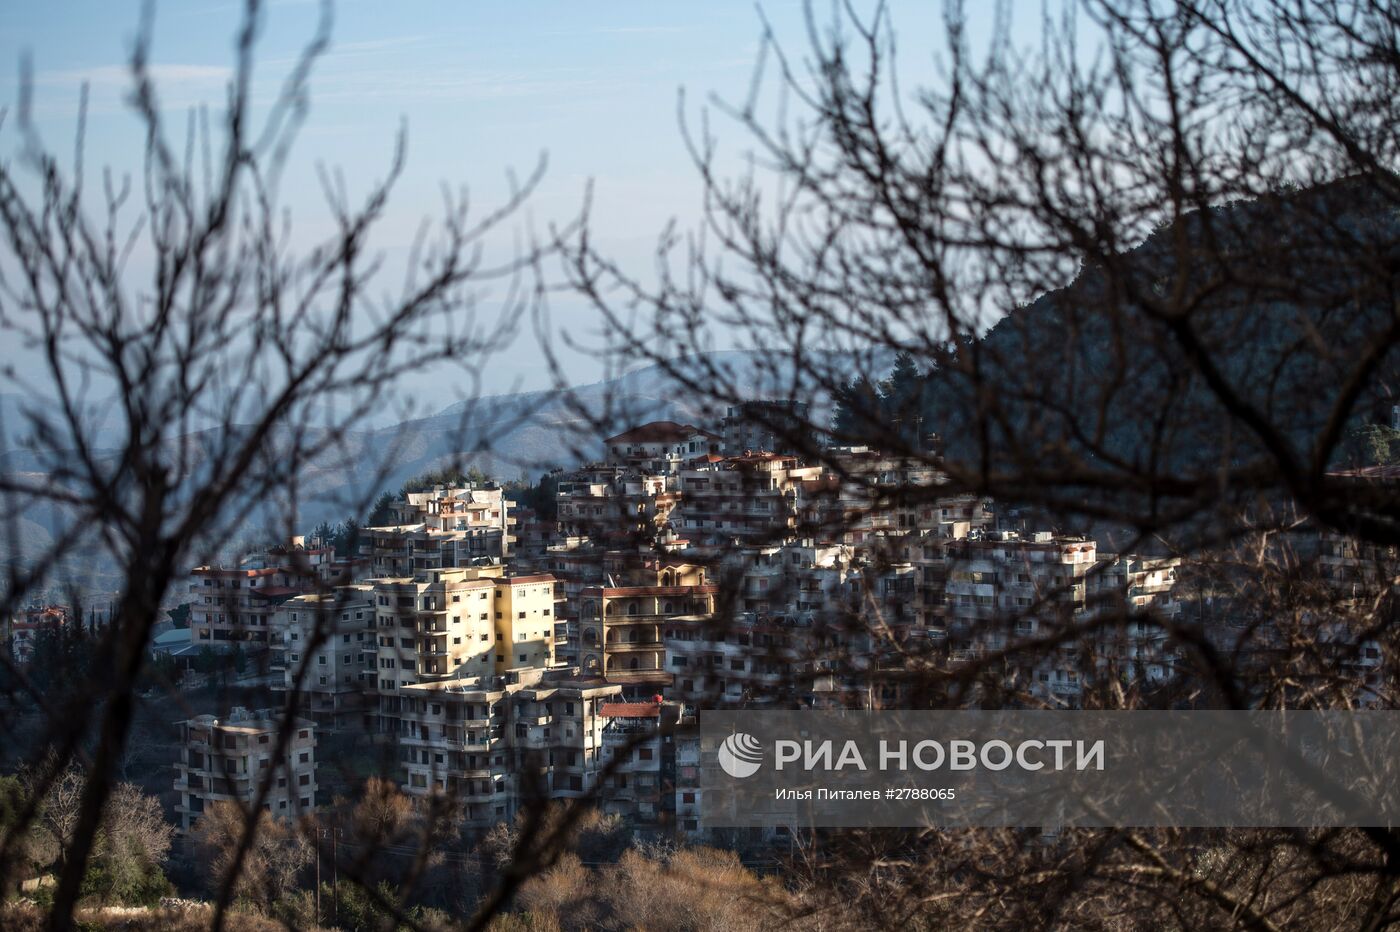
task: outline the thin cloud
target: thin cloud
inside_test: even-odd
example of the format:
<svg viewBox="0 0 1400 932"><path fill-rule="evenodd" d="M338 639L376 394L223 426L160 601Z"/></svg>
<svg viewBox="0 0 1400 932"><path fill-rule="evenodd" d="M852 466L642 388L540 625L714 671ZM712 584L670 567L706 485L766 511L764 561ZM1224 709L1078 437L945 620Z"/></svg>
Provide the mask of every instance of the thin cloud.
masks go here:
<svg viewBox="0 0 1400 932"><path fill-rule="evenodd" d="M602 27L591 30L596 34L648 34L679 33L684 31L680 26L636 26L634 27Z"/></svg>
<svg viewBox="0 0 1400 932"><path fill-rule="evenodd" d="M430 37L423 35L408 35L402 36L347 42L333 42L329 50L329 54L352 54L367 53L390 50L420 44Z"/></svg>
<svg viewBox="0 0 1400 932"><path fill-rule="evenodd" d="M129 65L105 65L79 69L41 71L34 76L35 84L57 86L75 86L86 83L96 88L129 86L132 80L132 73ZM233 72L226 66L191 64L149 64L147 70L155 84L226 83Z"/></svg>

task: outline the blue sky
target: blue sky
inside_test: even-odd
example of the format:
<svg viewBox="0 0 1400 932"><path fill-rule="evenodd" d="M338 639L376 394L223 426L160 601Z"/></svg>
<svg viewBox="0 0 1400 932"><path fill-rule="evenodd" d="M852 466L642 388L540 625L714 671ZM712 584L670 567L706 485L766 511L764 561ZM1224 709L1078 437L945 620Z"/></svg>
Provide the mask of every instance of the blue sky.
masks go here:
<svg viewBox="0 0 1400 932"><path fill-rule="evenodd" d="M683 87L694 110L710 93L739 100L748 86L763 29L759 13L750 2L395 2L341 0L336 6L331 48L312 76L312 110L283 193L299 234L308 238L329 228L312 172L318 161L341 167L353 192L383 174L396 128L406 121L409 137L408 166L383 231L388 250L406 242L422 217L437 210L441 183L466 184L485 205L502 195L507 168L525 173L543 151L550 158L546 184L530 205L527 221L540 228L577 211L590 178L595 185L594 228L597 243L629 266L645 268L655 237L669 219L694 223L700 194L677 127L677 92ZM76 0L72 2L8 3L0 11L0 61L13 64L0 78L0 100L15 101L20 54L31 54L35 79L35 113L47 143L58 152L69 151L82 82L90 85L89 161L129 170L139 165L141 136L121 97L128 80L124 66L139 19L140 4L126 0ZM179 118L200 102L219 105L241 5L228 0L168 2L157 4L153 58L165 108ZM258 51L265 97L314 30L319 5L303 0L272 2ZM940 10L931 0L893 3L907 88L928 76ZM800 50L806 43L802 3L767 0L761 5L784 46ZM535 367L503 361L489 388L542 387ZM555 317L586 333L592 318L579 302L561 297L554 301ZM737 155L747 144L740 129L720 125L720 137ZM571 372L581 382L597 375L587 359L574 359ZM0 153L14 152L14 131L0 132Z"/></svg>

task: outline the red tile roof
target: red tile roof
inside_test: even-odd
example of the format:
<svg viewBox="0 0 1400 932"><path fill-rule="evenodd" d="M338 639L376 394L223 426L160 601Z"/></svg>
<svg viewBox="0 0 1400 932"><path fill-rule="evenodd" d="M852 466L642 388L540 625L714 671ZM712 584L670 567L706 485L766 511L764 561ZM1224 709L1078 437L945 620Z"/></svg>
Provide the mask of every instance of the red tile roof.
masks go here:
<svg viewBox="0 0 1400 932"><path fill-rule="evenodd" d="M697 434L713 437L717 436L696 426L670 421L656 421L638 426L606 440L606 444L611 445L615 443L649 443L685 440Z"/></svg>

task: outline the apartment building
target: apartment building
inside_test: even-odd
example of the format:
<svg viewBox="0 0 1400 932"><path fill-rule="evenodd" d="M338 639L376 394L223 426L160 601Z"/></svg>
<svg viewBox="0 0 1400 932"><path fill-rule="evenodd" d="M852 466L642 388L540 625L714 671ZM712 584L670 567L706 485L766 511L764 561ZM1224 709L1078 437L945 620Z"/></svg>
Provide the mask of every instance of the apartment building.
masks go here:
<svg viewBox="0 0 1400 932"><path fill-rule="evenodd" d="M361 556L368 561L369 572L377 577L408 576L424 570L502 563L509 555L515 540L513 532L516 519L510 514L513 504L499 486L490 484L480 487L437 487L428 491L408 493L390 505L394 524L361 529Z"/></svg>
<svg viewBox="0 0 1400 932"><path fill-rule="evenodd" d="M191 608L190 621L192 643L197 647L204 644L213 646L229 642L249 642L250 646L261 647L268 642L272 617L283 602L292 597L325 588L333 578L334 552L313 539L308 546L304 538L295 538L290 546L274 548L248 557L235 566L204 565L193 569L189 591Z"/></svg>
<svg viewBox="0 0 1400 932"><path fill-rule="evenodd" d="M374 588L369 583L338 587L328 593L311 593L290 597L275 610L269 626L270 672L275 678L272 687L275 692L298 688L302 695L300 708L322 728L343 729L354 727L370 728L374 707L377 661Z"/></svg>
<svg viewBox="0 0 1400 932"><path fill-rule="evenodd" d="M70 621L67 607L56 605L35 605L11 615L0 617L0 649L8 649L10 658L20 665L27 665L31 660L36 642L44 631L56 632Z"/></svg>
<svg viewBox="0 0 1400 932"><path fill-rule="evenodd" d="M594 676L583 675L574 670L518 672L519 687L510 698L512 738L516 772L546 788L551 799L580 798L598 792L601 772L606 762L602 752L603 731L606 721L601 711L621 698L621 687ZM521 785L522 792L528 792L528 785Z"/></svg>
<svg viewBox="0 0 1400 932"><path fill-rule="evenodd" d="M831 543L817 543L809 539L766 545L740 545L724 550L719 557L718 571L738 611L762 613L818 611L824 608L841 593L852 561L853 548Z"/></svg>
<svg viewBox="0 0 1400 932"><path fill-rule="evenodd" d="M924 618L959 645L970 647L972 638L989 647L1002 647L986 623L1013 616L1034 614L1043 619L1065 619L1084 608L1086 597L1085 576L1097 561L1096 543L1089 539L1057 537L1047 531L1024 536L1012 531L999 531L956 539L925 540L914 556L918 582L926 601Z"/></svg>
<svg viewBox="0 0 1400 932"><path fill-rule="evenodd" d="M555 552L550 571L558 579L559 599L558 622L556 626L556 655L559 661L570 666L580 666L580 617L583 593L586 589L607 586L697 585L706 582L707 567L679 555L669 556L650 547L612 550L597 547L584 547L576 550Z"/></svg>
<svg viewBox="0 0 1400 932"><path fill-rule="evenodd" d="M737 456L749 451L767 451L794 454L798 452L792 438L805 436L808 431L810 406L808 402L789 400L755 400L728 407L721 427L723 455Z"/></svg>
<svg viewBox="0 0 1400 932"><path fill-rule="evenodd" d="M550 574L514 575L493 576L494 597L499 615L495 632L500 635L496 659L497 674L517 669L549 668L555 664L557 605L558 601L556 581Z"/></svg>
<svg viewBox="0 0 1400 932"><path fill-rule="evenodd" d="M972 528L990 526L992 517L988 501L967 495L939 497L935 493L946 477L925 460L888 457L866 446L845 446L828 450L829 466L818 476L804 482L802 492L802 523L841 544L874 552L897 542L898 536L921 529L938 531L939 536L966 536Z"/></svg>
<svg viewBox="0 0 1400 932"><path fill-rule="evenodd" d="M606 813L620 816L631 826L645 830L672 826L675 819L675 788L676 766L674 732L685 710L680 703L666 702L659 695L643 702L613 702L602 704L599 714L604 723L602 730L602 751L605 774L599 796L600 808Z"/></svg>
<svg viewBox="0 0 1400 932"><path fill-rule="evenodd" d="M679 488L682 498L671 523L696 546L719 550L736 542L781 542L796 533L801 512L801 490L804 483L820 479L821 466L801 466L796 457L766 452L753 452L727 459L709 458L686 465L679 471Z"/></svg>
<svg viewBox="0 0 1400 932"><path fill-rule="evenodd" d="M698 721L693 707L687 706L674 730L673 737L675 760L674 800L675 814L674 828L678 835L693 842L699 841L704 837L699 823L703 812L703 792L701 788L701 748Z"/></svg>
<svg viewBox="0 0 1400 932"><path fill-rule="evenodd" d="M762 614L743 612L729 619L706 616L675 617L665 623L666 668L673 678L667 697L700 708L754 708L796 706L812 692L818 672L829 658L820 623L812 613Z"/></svg>
<svg viewBox="0 0 1400 932"><path fill-rule="evenodd" d="M278 709L253 710L236 707L224 719L206 715L179 722L181 747L174 787L180 798L175 808L183 831L188 832L207 808L217 801L234 801L246 807L253 805L263 780L271 780L262 806L276 817L290 818L311 812L316 804L315 724L307 719L294 719L284 753L274 754L282 721Z"/></svg>
<svg viewBox="0 0 1400 932"><path fill-rule="evenodd" d="M629 466L641 472L655 474L675 473L682 463L695 458L719 454L722 439L719 435L695 426L668 421L654 421L627 430L604 441L607 463Z"/></svg>
<svg viewBox="0 0 1400 932"><path fill-rule="evenodd" d="M514 670L509 675L422 683L403 688L401 712L405 725L398 738L400 759L405 771L404 790L411 795L447 794L461 803L466 823L479 829L512 818L524 806L539 802L539 791L550 799L577 798L597 791L603 762L601 708L620 697L621 688L596 677L579 677L573 670Z"/></svg>
<svg viewBox="0 0 1400 932"><path fill-rule="evenodd" d="M947 539L926 532L910 539L908 550L914 574L915 632L940 644L954 663L973 660L1017 642L1053 634L1073 622L1099 617L1104 622L1085 636L1038 653L1032 666L1009 659L1001 673L1005 682L1051 704L1075 705L1095 674L1131 675L1137 681L1162 682L1179 667L1163 623L1180 616L1183 605L1175 590L1179 560L1128 554L1099 554L1094 540L1043 533L973 532L965 538Z"/></svg>
<svg viewBox="0 0 1400 932"><path fill-rule="evenodd" d="M515 775L509 743L507 693L500 677L488 676L433 681L403 686L397 710L402 724L396 738L405 792L413 795L448 794L461 804L464 821L478 827L513 818Z"/></svg>
<svg viewBox="0 0 1400 932"><path fill-rule="evenodd" d="M668 570L662 570L659 585L627 586L598 586L585 588L580 595L579 648L580 665L584 673L604 676L608 681L622 685L629 697L662 692L673 679L665 666L664 626L667 620L678 617L713 614L718 585L677 583Z"/></svg>
<svg viewBox="0 0 1400 932"><path fill-rule="evenodd" d="M396 732L400 690L404 687L434 680L485 677L520 668L546 668L554 665L555 631L555 580L551 575L508 576L498 567L430 569L412 577L372 579L376 616L376 667L381 731Z"/></svg>
<svg viewBox="0 0 1400 932"><path fill-rule="evenodd" d="M587 538L591 541L606 544L611 541L652 540L667 523L680 498L674 475L639 471L622 464L593 464L578 469L559 480L556 497L559 534L571 538Z"/></svg>

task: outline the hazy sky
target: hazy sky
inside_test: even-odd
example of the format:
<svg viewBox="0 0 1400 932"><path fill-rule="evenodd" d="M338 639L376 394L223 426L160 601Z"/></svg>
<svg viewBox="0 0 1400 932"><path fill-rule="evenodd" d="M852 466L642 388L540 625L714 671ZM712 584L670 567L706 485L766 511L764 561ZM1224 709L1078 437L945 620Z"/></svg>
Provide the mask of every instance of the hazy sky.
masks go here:
<svg viewBox="0 0 1400 932"><path fill-rule="evenodd" d="M300 235L308 237L329 229L312 171L318 160L340 166L353 191L383 174L401 121L410 133L407 171L394 200L382 242L392 249L407 242L422 216L438 208L441 182L466 183L485 204L499 198L507 168L525 172L544 151L550 160L547 181L527 213L536 228L568 217L580 207L587 180L595 182L595 240L625 263L644 269L656 235L670 218L693 223L699 203L698 186L677 126L677 93L684 87L693 112L711 94L741 99L752 74L762 28L756 6L748 2L443 2L344 0L336 5L332 48L312 75L313 108L283 193ZM12 63L0 80L0 99L14 103L21 52L33 56L36 114L47 143L58 152L69 151L81 84L90 85L89 161L129 169L139 165L141 135L121 96L129 81L124 66L139 19L140 4L123 0L9 3L0 10L0 62ZM153 55L164 107L181 120L193 104L221 102L240 3L168 1L157 5ZM319 5L302 0L272 2L259 47L263 100L314 30ZM932 0L893 4L902 44L903 70L912 85L928 74L940 13ZM780 42L800 52L806 41L801 2L762 2ZM529 353L523 353L497 368L490 390L542 386ZM556 298L554 316L587 331L591 315L575 300ZM719 124L720 136L736 154L748 144L739 129ZM8 157L15 149L14 130L0 130L0 151ZM577 381L597 375L588 360L574 360Z"/></svg>

